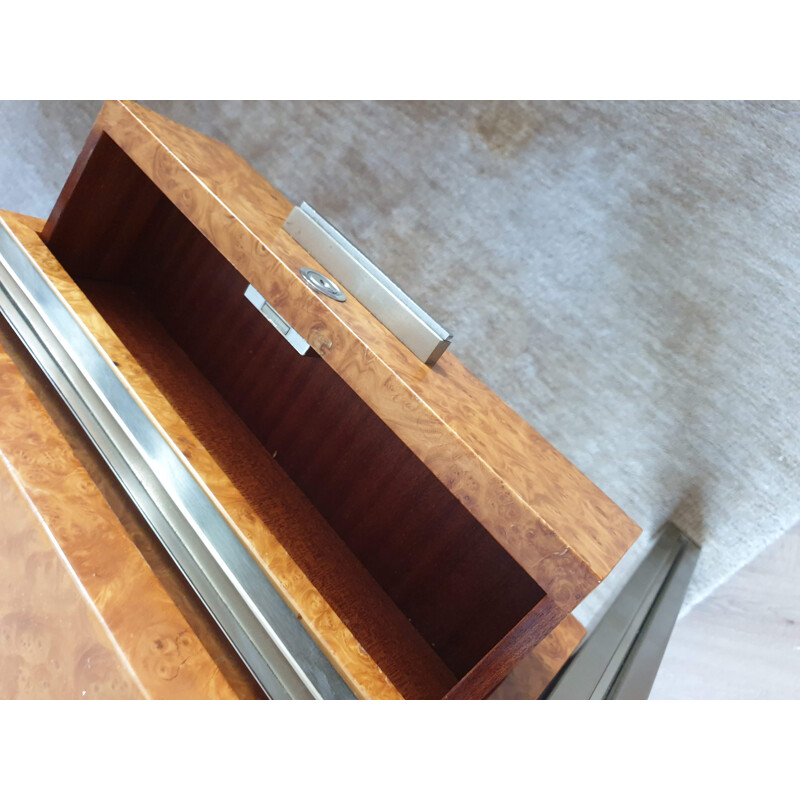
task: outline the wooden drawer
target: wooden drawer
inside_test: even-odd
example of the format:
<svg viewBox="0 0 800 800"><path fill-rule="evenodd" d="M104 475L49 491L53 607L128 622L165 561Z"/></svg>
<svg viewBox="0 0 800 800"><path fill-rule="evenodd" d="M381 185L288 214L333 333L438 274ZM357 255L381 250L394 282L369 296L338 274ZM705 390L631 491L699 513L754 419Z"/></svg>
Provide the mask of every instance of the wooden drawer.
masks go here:
<svg viewBox="0 0 800 800"><path fill-rule="evenodd" d="M523 655L555 628L606 575L638 535L638 527L554 449L446 352L433 368L421 363L352 297L340 304L311 290L298 276L301 266L327 273L281 228L292 206L227 148L128 102L105 105L46 226L6 212L1 215L8 230L80 320L103 353L219 509L237 536L357 697L484 698ZM301 357L243 295L249 282L313 348Z"/></svg>

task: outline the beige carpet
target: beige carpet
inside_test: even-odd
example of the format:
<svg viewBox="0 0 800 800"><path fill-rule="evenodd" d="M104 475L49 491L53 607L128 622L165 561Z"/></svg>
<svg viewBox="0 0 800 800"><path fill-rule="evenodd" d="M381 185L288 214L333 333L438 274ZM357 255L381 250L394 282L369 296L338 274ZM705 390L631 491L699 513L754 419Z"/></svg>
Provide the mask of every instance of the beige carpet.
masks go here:
<svg viewBox="0 0 800 800"><path fill-rule="evenodd" d="M800 430L797 395L800 384L800 243L797 220L800 209L800 103L353 103L145 102L149 107L230 144L296 203L305 199L347 235L456 335L453 352L644 527L645 535L607 582L579 609L580 619L589 623L641 557L658 525L669 517L704 544L686 606L694 604L800 519ZM100 105L100 103L13 103L0 105L0 206L46 217Z"/></svg>

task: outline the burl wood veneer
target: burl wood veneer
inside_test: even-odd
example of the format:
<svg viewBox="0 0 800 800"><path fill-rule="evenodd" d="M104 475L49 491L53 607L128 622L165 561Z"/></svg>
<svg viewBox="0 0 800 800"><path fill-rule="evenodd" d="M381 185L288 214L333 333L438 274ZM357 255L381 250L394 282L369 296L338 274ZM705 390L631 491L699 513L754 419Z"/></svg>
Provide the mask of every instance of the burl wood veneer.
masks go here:
<svg viewBox="0 0 800 800"><path fill-rule="evenodd" d="M262 500L257 511L194 433L187 421L155 384L152 377L127 348L39 238L43 222L0 211L0 219L74 311L130 386L144 407L168 433L177 450L199 479L287 601L359 696L384 699L401 698L400 693L364 649L370 630L387 630L386 640L392 645L391 632L396 631L394 645L400 653L413 654L422 649L423 641L392 603L385 601L377 588L350 621L357 629L363 618L371 623L363 647L272 533L289 528L299 538L324 526L313 508L263 450L247 444L253 435L209 386L196 415L207 428L218 429L210 448L226 448L215 456L225 465L225 453L234 464L242 463L235 476L247 479L257 492ZM193 380L186 394L191 398L195 384L204 384L201 376L176 345L170 344L160 358L171 359L166 369L172 394L179 394L186 379ZM438 671L417 668L419 687L415 681L415 660L411 660L408 694L430 692ZM318 559L321 570L334 574L340 565L334 553L327 552L328 559ZM260 459L261 473L257 472L251 456ZM347 564L358 568L351 556ZM351 572L343 569L343 582ZM339 554L348 555L344 547Z"/></svg>
<svg viewBox="0 0 800 800"><path fill-rule="evenodd" d="M303 265L326 272L281 229L292 205L231 150L132 103L113 102L104 107L42 233L27 221L4 213L6 223L85 324L227 514L231 524L354 691L361 697L485 697L520 659L565 619L573 607L606 576L639 533L638 527L574 467L447 352L433 368L422 364L352 297L340 304L314 292L298 276ZM243 296L250 282L313 347L313 356L300 357Z"/></svg>
<svg viewBox="0 0 800 800"><path fill-rule="evenodd" d="M0 348L0 617L0 698L57 699L167 698L172 699L237 698L235 693L148 565L4 349Z"/></svg>
<svg viewBox="0 0 800 800"><path fill-rule="evenodd" d="M96 497L98 490L153 574L210 656L237 697L241 699L262 699L264 693L189 583L177 569L168 553L154 537L152 530L69 408L5 319L0 318L0 349L4 350L31 390L94 486L89 491ZM37 602L36 596L24 583L20 584L12 578L4 584L10 598L25 595ZM139 620L144 628L150 624L135 608L127 611ZM3 669L2 674L6 680L14 672ZM69 551L62 550L64 561L69 562ZM0 525L0 536L7 532ZM40 221L29 220L40 227ZM15 572L14 577L19 578L21 572ZM2 608L12 607L3 603ZM11 696L7 691L3 696Z"/></svg>

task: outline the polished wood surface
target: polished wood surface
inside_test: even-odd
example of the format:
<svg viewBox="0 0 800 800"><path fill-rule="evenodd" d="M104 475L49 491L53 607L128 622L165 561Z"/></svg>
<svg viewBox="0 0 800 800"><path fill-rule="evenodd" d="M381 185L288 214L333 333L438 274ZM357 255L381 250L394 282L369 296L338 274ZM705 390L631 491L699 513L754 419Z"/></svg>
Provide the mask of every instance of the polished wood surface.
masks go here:
<svg viewBox="0 0 800 800"><path fill-rule="evenodd" d="M326 361L566 613L604 578L639 534L639 528L583 475L447 352L433 369L421 364L353 298L339 304L313 292L299 279L299 268L307 265L324 271L281 228L290 204L228 148L132 103L107 103L48 224L44 237L56 250L62 231L69 229L70 197L76 192L91 152L106 133L248 281L256 286Z"/></svg>
<svg viewBox="0 0 800 800"><path fill-rule="evenodd" d="M299 489L330 526L286 521L270 526L281 542L342 618L362 620L367 596L356 580L342 581L343 565L331 571L331 551L349 550L386 593L451 671L444 691L476 665L542 598L543 591L439 480L321 357L301 358L244 296L247 281L164 195L154 204L151 183L143 174L141 193L130 171L141 172L107 136L98 145L72 198L92 225L58 227L51 241L81 288L218 462L226 446L225 470L239 488L249 483L248 500L268 515L271 498ZM277 463L293 479L278 490L273 480L255 476L258 449L238 443L239 422L207 422L210 386L196 379L191 369L162 361L173 340L260 441L267 461L258 474ZM134 218L147 216L131 208L142 202L150 218L139 236L112 237L121 211L116 198L95 189L99 175L112 174L126 187L125 204ZM375 650L376 635L349 627L396 684L408 685ZM387 619L376 618L371 628L387 628Z"/></svg>
<svg viewBox="0 0 800 800"><path fill-rule="evenodd" d="M639 528L572 465L447 352L433 368L422 364L352 297L340 304L312 291L299 276L301 266L324 270L281 229L292 205L230 149L130 102L106 103L41 235L46 245L18 218L19 236L202 481L259 563L359 697L485 697L529 650L541 642L608 573L638 535ZM249 281L313 347L311 356L299 357L242 296Z"/></svg>
<svg viewBox="0 0 800 800"><path fill-rule="evenodd" d="M211 657L239 699L264 699L266 695L241 660L235 650L185 578L176 568L170 556L154 535L152 530L66 404L4 318L0 317L0 346L9 356L44 409L123 527L129 538L135 545L160 583Z"/></svg>
<svg viewBox="0 0 800 800"><path fill-rule="evenodd" d="M102 133L50 235L49 244L106 321L281 544L404 697L442 697L478 665L492 664L492 681L522 653L508 646L508 634L537 607L545 592L352 388L320 357L301 358L243 297L247 282L166 196L154 197L153 184L109 137ZM237 415L225 415L215 394L219 393ZM278 464L292 481L270 476ZM280 511L293 496L294 512ZM263 447L259 448L242 423L255 435ZM472 692L484 684L471 678ZM494 662L485 659L497 647Z"/></svg>
<svg viewBox="0 0 800 800"><path fill-rule="evenodd" d="M11 233L80 319L136 394L145 408L168 433L188 468L193 470L231 526L248 546L278 590L359 697L378 699L400 699L402 695L283 547L270 526L251 505L146 372L44 244L39 235L41 228L13 213L3 211L0 216ZM279 493L273 508L272 526L279 528L293 520L303 504ZM425 685L420 696L430 696L431 687ZM410 698L415 696L413 684L408 690ZM405 646L407 639L400 639L398 645Z"/></svg>
<svg viewBox="0 0 800 800"><path fill-rule="evenodd" d="M50 532L4 460L0 460L0 507L3 513L0 528L0 699L138 699L146 696L128 664L118 651L102 620L73 577Z"/></svg>
<svg viewBox="0 0 800 800"><path fill-rule="evenodd" d="M27 228L16 225L13 230L75 309L197 470L199 460L184 431L188 424L199 448L213 458L214 467L200 473L230 513L232 496L219 490L221 480L229 481L280 542L342 618L359 643L376 661L405 698L442 698L478 664L481 672L492 666L482 681L472 676L460 687L458 696L481 696L535 640L519 636L527 627L518 628L513 638L508 634L542 598L542 590L512 562L503 570L507 554L468 517L453 529L451 546L462 545L445 564L432 559L435 571L426 594L415 598L418 604L444 607L439 625L441 647L433 637L422 638L375 581L278 466L276 455L259 446L252 433L201 377L189 359L154 319L148 308L158 308L157 294L172 296L161 284L145 300L115 283L94 279L82 283L92 306ZM465 512L436 480L429 484L427 502L419 478L411 483L411 493L388 504L368 491L357 511L362 518L372 502L381 512L402 520L404 502L418 516L412 531L437 541L426 520L439 520L444 529ZM363 424L366 433L352 468L341 471L337 491L346 497L348 481L358 482L355 466L362 466L371 449L373 468L388 480L397 475L403 457L409 477L423 468L414 458L403 456L404 447L380 437L371 412L356 418L356 428ZM192 286L205 286L219 299L225 295L227 281L203 274L201 251L176 237L199 279ZM259 537L259 526L242 525L243 536L262 554L272 543ZM414 566L421 547L409 550L401 576L419 583L420 569ZM198 335L201 351L226 325L211 326L211 340L203 340L202 319L192 325L186 345L191 352L191 336ZM281 347L286 344L255 313L253 327ZM182 318L194 305L203 308L193 288L185 306L178 304L177 315ZM169 401L152 404L144 373ZM321 359L303 359L287 348L292 358L333 375ZM516 609L511 617L502 615L514 593L514 580L520 581ZM337 384L314 386L328 401ZM244 353L250 352L239 326L233 330ZM452 672L433 653L443 651L455 668ZM318 446L319 433L310 426L309 444ZM489 577L494 596L479 589ZM313 446L301 452L313 461ZM344 428L344 435L356 437L357 430ZM284 444L297 447L294 434ZM492 659L485 655L500 643ZM243 293L243 285L234 293L238 299ZM286 378L287 363L278 372ZM244 311L254 310L245 300Z"/></svg>
<svg viewBox="0 0 800 800"><path fill-rule="evenodd" d="M88 298L114 330L215 463L309 579L356 638L405 698L441 698L457 679L396 605L279 465L272 452L265 449L243 421L219 395L148 311L147 305L135 294L103 282L91 282L83 286ZM259 530L242 525L242 533L259 552L270 543L259 539ZM171 434L172 428L159 411L159 419Z"/></svg>
<svg viewBox="0 0 800 800"><path fill-rule="evenodd" d="M572 615L568 615L545 638L523 657L497 688L489 695L489 699L504 700L523 700L539 698L561 669L585 636L585 629Z"/></svg>
<svg viewBox="0 0 800 800"><path fill-rule="evenodd" d="M5 697L95 698L134 697L179 699L236 698L233 690L150 569L5 350L0 350L0 552L0 693Z"/></svg>

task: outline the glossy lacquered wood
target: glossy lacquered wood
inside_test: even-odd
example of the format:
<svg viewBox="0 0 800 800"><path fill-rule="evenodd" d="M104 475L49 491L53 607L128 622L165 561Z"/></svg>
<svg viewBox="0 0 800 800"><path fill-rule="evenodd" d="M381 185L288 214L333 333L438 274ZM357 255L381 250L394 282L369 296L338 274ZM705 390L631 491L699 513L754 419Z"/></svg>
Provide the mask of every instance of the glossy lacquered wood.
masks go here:
<svg viewBox="0 0 800 800"><path fill-rule="evenodd" d="M174 562L153 535L152 530L64 401L5 319L0 318L0 346L10 358L43 408L122 526L129 539L136 547L159 582L210 656L239 699L264 699L265 695L228 640L184 577L175 567Z"/></svg>
<svg viewBox="0 0 800 800"><path fill-rule="evenodd" d="M420 698L441 697L457 680L451 672L328 523L280 467L273 451L267 451L149 312L146 304L135 294L101 282L83 286L89 298L188 427L202 447L250 507L326 601L359 644L405 697ZM263 565L270 552L248 524L240 527L249 544L256 547ZM215 493L220 480L210 472L202 475L211 479ZM167 418L166 429L174 436L174 430ZM162 409L158 409L159 420L164 424ZM183 440L176 440L183 450Z"/></svg>
<svg viewBox="0 0 800 800"><path fill-rule="evenodd" d="M132 103L106 103L86 147L43 235L66 264L68 259L57 246L61 230L75 231L76 221L69 222L69 205L90 155L104 134L108 135L237 270L256 287L459 500L566 613L603 579L638 535L640 529L594 485L447 352L433 369L423 365L353 298L339 304L311 291L299 277L300 267L311 266L325 272L280 228L291 205L230 149Z"/></svg>
<svg viewBox="0 0 800 800"><path fill-rule="evenodd" d="M0 696L7 698L166 698L175 699L236 698L232 689L133 543L4 349L0 349L0 602Z"/></svg>
<svg viewBox="0 0 800 800"><path fill-rule="evenodd" d="M0 529L0 699L137 699L146 696L135 676L117 650L101 619L85 596L53 542L48 527L43 524L29 498L5 463L0 460L0 506L2 510Z"/></svg>
<svg viewBox="0 0 800 800"><path fill-rule="evenodd" d="M187 464L196 474L233 528L251 549L252 553L358 696L379 699L397 699L403 696L384 673L277 539L272 530L296 525L299 529L318 528L324 523L288 480L280 478L275 466L264 468L267 462L260 460L264 472L256 473L256 480L269 481L267 487L273 487L276 480L281 482L270 503L257 511L235 484L199 439L185 419L159 389L152 378L61 266L39 236L42 224L9 212L0 213L15 238L80 319L148 411L169 434ZM430 696L434 689L452 684L453 677L437 678L433 687L427 669L415 680L413 663L407 696ZM405 633L396 640L398 651L413 653L416 634L406 620ZM196 380L197 375L173 346L170 364L178 370L177 386L183 382L182 366ZM220 422L218 441L224 446L237 423L228 408L227 415ZM219 405L215 404L209 411L219 412ZM246 428L242 436L237 443L246 439ZM225 454L214 454L222 460Z"/></svg>
<svg viewBox="0 0 800 800"><path fill-rule="evenodd" d="M108 137L101 136L49 240L78 284L225 473L358 640L404 697L443 697L477 667L496 681L522 651L508 646L508 636L537 606L545 593L395 433L322 358L300 358L244 297L245 279L165 196L154 197L152 184ZM144 220L140 234L113 235L125 214ZM112 175L127 190L120 196L103 192L103 175ZM277 499L295 496L300 488L293 513L276 516ZM487 687L473 677L461 687L482 693ZM277 463L292 480L279 479L272 477ZM491 672L485 656L497 647ZM147 212L130 210L139 203ZM92 224L77 224L87 216Z"/></svg>
<svg viewBox="0 0 800 800"><path fill-rule="evenodd" d="M12 230L90 329L226 509L239 522L242 535L255 550L263 566L269 570L274 542L263 535L254 517L265 523L334 609L345 621L360 659L368 652L406 698L443 698L500 641L508 637L496 654L488 685L473 678L463 685L481 693L501 676L496 670L510 655L520 656L519 641L532 645L536 639L518 637L525 625L511 638L506 635L542 597L542 591L492 542L468 515L459 528L458 519L464 512L436 481L428 490L435 493L426 501L420 495L422 475L410 483L411 494L387 507L384 496L363 497L360 517L372 509L381 513L372 522L403 517L403 501L416 516L415 529L435 542L435 533L425 522L438 520L464 550L447 559L451 564L434 561L428 594L417 600L419 605L429 602L428 616L416 614L426 630L438 605L441 650L455 663L455 674L436 656L436 639L424 639L308 501L277 465L276 453L265 450L148 312L154 298L145 303L134 292L107 281L84 281L92 306L28 228L9 214L4 215ZM346 496L348 482L359 484L359 470L375 443L372 469L386 469L389 488L406 485L391 479L399 475L398 457L406 458L406 479L420 468L390 441L381 440L382 431L365 418L366 438L354 463L340 474L339 491ZM403 558L403 576L418 584L422 572L414 566L424 547L410 548ZM380 672L381 684L361 689L363 696L382 697L393 687ZM319 433L312 433L305 456L313 459ZM332 635L345 633L328 625L323 646L330 649ZM320 360L298 359L302 363L330 372ZM327 399L337 385L319 385ZM188 249L190 264L199 265L196 250ZM237 515L237 502L247 506L248 516ZM304 615L314 614L313 605L300 606ZM268 326L256 325L259 332L275 335ZM502 611L504 606L514 613L505 620ZM516 594L517 609L507 605ZM482 580L495 596L481 589ZM155 380L157 393L148 381ZM463 650L471 642L472 652Z"/></svg>
<svg viewBox="0 0 800 800"><path fill-rule="evenodd" d="M637 526L554 449L447 352L433 368L423 365L352 297L340 304L313 292L298 276L301 266L325 271L281 229L292 205L226 147L131 103L106 103L44 229L45 249L27 225L22 238L181 452L194 467L253 554L359 696L481 698L496 687L513 665L552 631L613 566L638 534ZM243 297L249 281L312 346L312 356L300 358Z"/></svg>
<svg viewBox="0 0 800 800"><path fill-rule="evenodd" d="M66 236L52 237L82 289L194 430L215 454L232 444L237 457L225 459L227 475L237 470L237 485L255 481L247 496L262 507L277 491L268 480L256 479L254 456L243 470L236 422L209 424L209 408L213 403L207 383L194 381L191 370L161 363L172 339L259 440L271 466L274 459L336 532L333 538L292 524L275 526L276 535L317 587L325 579L324 594L343 617L358 620L365 615L352 604L361 592L350 586L347 600L335 600L339 580L325 580L330 568L331 550L346 545L449 668L460 679L542 599L543 591L437 478L322 358L301 358L243 296L248 283L165 197L154 206L145 232L137 240L119 242L71 228ZM120 175L119 159L128 159L112 143L100 157L115 164L108 171ZM77 198L96 224L107 212L90 198Z"/></svg>

